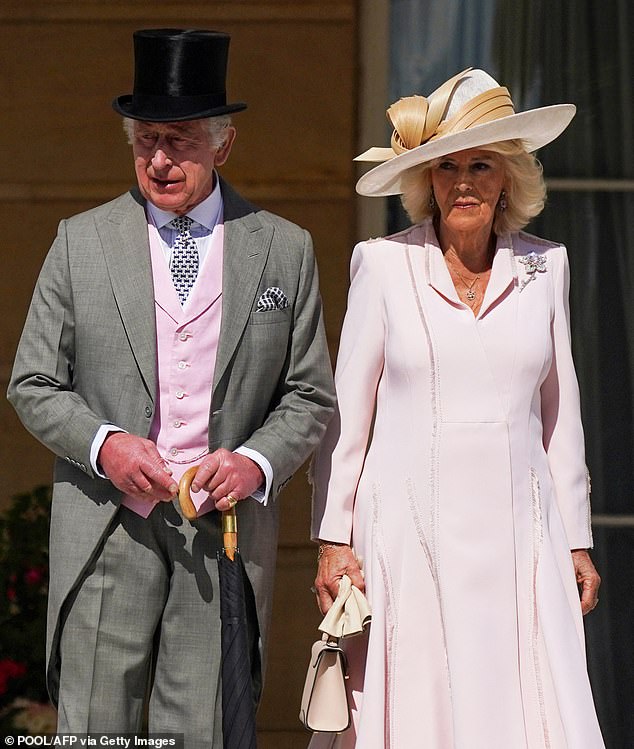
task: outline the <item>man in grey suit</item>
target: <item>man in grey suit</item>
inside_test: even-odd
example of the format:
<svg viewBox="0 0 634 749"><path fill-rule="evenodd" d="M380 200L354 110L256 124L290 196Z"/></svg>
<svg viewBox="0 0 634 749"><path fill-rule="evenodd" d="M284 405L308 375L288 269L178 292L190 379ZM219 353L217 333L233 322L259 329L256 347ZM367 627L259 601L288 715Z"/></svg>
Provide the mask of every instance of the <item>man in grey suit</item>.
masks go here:
<svg viewBox="0 0 634 749"><path fill-rule="evenodd" d="M18 350L8 394L26 428L56 454L51 524L47 680L52 699L58 706L59 732L138 732L146 709L152 733L184 733L187 748L221 746L217 551L222 546L218 513L238 503L241 553L254 590L264 651L270 614L278 528L277 494L318 443L335 405L311 239L306 231L245 201L215 172L228 158L236 134L229 115L246 107L226 102L225 84L229 37L221 32L168 30L136 31L134 93L116 98L112 106L124 117L134 156L138 188L90 211L63 221L39 277ZM174 499L181 473L200 463L192 486L199 518L184 520Z"/></svg>

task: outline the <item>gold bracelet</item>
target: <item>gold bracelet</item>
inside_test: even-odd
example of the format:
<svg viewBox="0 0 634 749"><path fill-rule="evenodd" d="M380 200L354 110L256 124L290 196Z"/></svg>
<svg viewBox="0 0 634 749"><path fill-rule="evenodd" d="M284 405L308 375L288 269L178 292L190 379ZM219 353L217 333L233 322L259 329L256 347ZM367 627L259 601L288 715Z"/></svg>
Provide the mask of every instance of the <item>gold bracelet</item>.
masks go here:
<svg viewBox="0 0 634 749"><path fill-rule="evenodd" d="M317 558L319 561L323 555L326 548L335 548L346 545L344 543L336 542L320 542L318 549Z"/></svg>

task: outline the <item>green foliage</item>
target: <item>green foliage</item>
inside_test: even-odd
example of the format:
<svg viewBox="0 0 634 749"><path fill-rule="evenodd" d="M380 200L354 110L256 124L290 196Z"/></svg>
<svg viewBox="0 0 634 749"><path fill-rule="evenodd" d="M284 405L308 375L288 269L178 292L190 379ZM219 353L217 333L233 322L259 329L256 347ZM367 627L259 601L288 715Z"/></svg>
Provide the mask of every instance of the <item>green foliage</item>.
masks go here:
<svg viewBox="0 0 634 749"><path fill-rule="evenodd" d="M43 704L48 702L45 681L45 643L48 582L48 541L51 495L50 486L41 486L28 493L16 495L9 506L0 516L0 729L15 729L14 718L17 711L16 706L25 702Z"/></svg>

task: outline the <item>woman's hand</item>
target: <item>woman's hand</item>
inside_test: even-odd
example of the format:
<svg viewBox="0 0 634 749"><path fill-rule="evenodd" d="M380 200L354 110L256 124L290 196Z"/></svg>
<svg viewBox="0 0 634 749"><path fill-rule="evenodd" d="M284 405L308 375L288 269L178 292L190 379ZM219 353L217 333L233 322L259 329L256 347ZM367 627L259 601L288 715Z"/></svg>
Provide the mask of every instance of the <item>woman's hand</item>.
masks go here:
<svg viewBox="0 0 634 749"><path fill-rule="evenodd" d="M580 549L571 551L577 581L580 591L582 613L584 616L595 608L598 603L598 592L601 580L587 550Z"/></svg>
<svg viewBox="0 0 634 749"><path fill-rule="evenodd" d="M344 574L348 575L353 585L363 592L365 588L363 576L358 562L349 545L345 544L337 544L320 540L317 575L315 581L315 592L317 596L319 609L323 615L329 610L338 593L340 580Z"/></svg>

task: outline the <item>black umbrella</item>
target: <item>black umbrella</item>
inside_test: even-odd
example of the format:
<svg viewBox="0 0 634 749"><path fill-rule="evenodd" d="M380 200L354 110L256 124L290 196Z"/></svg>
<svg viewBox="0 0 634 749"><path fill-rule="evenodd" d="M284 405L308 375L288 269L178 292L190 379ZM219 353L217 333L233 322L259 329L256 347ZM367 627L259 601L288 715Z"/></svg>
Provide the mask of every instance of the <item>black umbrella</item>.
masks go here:
<svg viewBox="0 0 634 749"><path fill-rule="evenodd" d="M261 691L261 665L259 651L259 629L254 594L238 549L237 536L237 518L234 507L222 514L223 550L218 552L218 563L220 596L222 673L222 721L224 749L257 749L255 714ZM196 510L190 495L190 486L198 468L194 466L184 474L179 485L179 500L183 515L190 520L196 518Z"/></svg>

